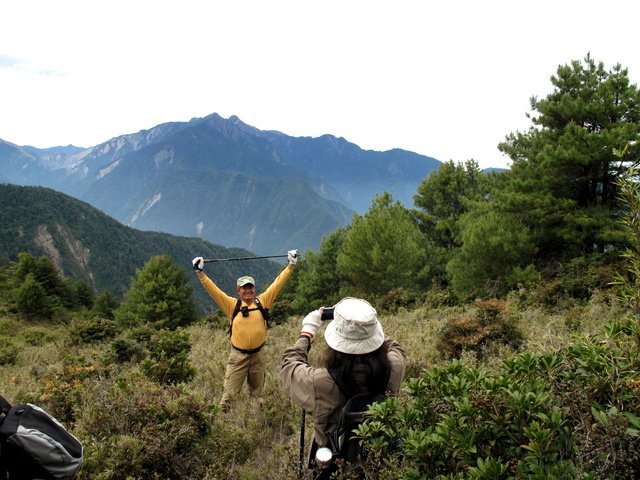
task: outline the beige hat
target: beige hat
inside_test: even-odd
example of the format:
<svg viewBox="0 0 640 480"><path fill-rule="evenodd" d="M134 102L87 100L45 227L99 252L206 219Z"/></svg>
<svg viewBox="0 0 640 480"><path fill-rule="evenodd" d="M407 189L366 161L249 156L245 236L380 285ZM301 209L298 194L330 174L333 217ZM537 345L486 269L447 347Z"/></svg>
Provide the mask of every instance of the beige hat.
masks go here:
<svg viewBox="0 0 640 480"><path fill-rule="evenodd" d="M253 277L249 276L244 276L237 279L237 286L240 287L250 284L255 286L255 281Z"/></svg>
<svg viewBox="0 0 640 480"><path fill-rule="evenodd" d="M341 300L335 305L334 318L327 326L325 330L325 339L328 346L337 351L349 354L365 354L375 351L383 344L384 338L383 328L378 320L376 311L366 300L348 297Z"/></svg>

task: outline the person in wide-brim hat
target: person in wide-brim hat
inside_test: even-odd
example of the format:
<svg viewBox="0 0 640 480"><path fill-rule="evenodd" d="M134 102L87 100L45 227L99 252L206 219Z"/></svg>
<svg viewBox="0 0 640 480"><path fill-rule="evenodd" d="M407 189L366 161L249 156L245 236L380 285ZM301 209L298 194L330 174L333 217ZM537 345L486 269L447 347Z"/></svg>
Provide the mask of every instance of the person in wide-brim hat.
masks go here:
<svg viewBox="0 0 640 480"><path fill-rule="evenodd" d="M327 433L335 429L339 421L340 412L348 399L359 393L399 393L405 370L405 357L403 349L396 341L385 335L375 309L370 303L363 299L347 297L338 302L333 308L333 320L327 324L324 335L327 346L324 365L315 368L308 364L308 356L314 337L321 326L323 308L310 312L303 318L299 339L283 353L280 375L283 386L295 403L313 415L314 433L310 454L319 448L327 445Z"/></svg>

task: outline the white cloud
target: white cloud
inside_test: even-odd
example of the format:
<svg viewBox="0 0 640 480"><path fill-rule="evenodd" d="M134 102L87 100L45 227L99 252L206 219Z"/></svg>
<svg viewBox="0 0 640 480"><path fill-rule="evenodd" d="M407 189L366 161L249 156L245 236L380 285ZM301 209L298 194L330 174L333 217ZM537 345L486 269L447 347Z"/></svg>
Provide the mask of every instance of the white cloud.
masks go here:
<svg viewBox="0 0 640 480"><path fill-rule="evenodd" d="M0 31L0 139L43 147L64 144L89 146L168 121L184 121L216 112L225 117L235 115L257 128L278 130L294 136L317 136L327 133L343 137L367 149L403 148L444 160L463 161L474 157L483 166L503 166L508 162L495 148L508 133L528 128L529 97L551 92L550 78L558 65L581 59L588 53L611 68L616 62L628 67L632 83L640 79L640 59L637 54L636 22L640 3L616 0L603 4L594 0L484 1L461 0L446 2L360 0L311 2L295 0L233 0L133 1L23 0L0 5L3 27Z"/></svg>

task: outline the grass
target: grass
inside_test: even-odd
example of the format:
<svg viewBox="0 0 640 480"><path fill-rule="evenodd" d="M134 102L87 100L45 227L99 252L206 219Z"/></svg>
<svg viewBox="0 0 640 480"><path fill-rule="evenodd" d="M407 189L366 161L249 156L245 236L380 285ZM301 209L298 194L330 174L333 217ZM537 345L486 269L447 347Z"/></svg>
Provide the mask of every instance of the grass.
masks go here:
<svg viewBox="0 0 640 480"><path fill-rule="evenodd" d="M295 479L300 451L302 410L293 404L281 387L278 374L282 352L298 338L301 316L270 329L267 347L268 366L262 406L248 398L246 386L228 413L222 413L216 407L221 396L226 363L230 348L226 331L204 322L188 327L191 345L190 359L197 372L195 378L181 390L195 399L195 403L207 406L212 431L210 445L199 444L201 460L208 463L199 479L256 479L260 478ZM24 401L41 402L48 406L48 398L43 392L53 392L63 398L82 398L81 405L90 410L106 405L124 380L135 387L152 388L140 382L139 365L135 363L109 368L95 368L87 378L64 370L69 358L81 359L85 365L100 365L110 342L77 345L68 338L68 331L64 325L26 324L5 313L0 319L6 337L11 338L20 350L14 365L0 365L0 382L3 396L16 403ZM515 302L509 304L509 314L524 334L524 351L555 351L572 342L576 335L597 332L613 320L626 314L621 305L602 296L595 296L589 304L552 312L537 308L519 309ZM417 376L423 368L445 361L437 348L440 332L450 319L475 308L422 306L412 310L401 309L397 314L379 316L386 334L395 338L404 348L407 359L407 377ZM84 441L90 468L95 476L86 478L117 479L117 474L96 464L101 456L91 452L100 448L100 442L106 440L80 438ZM501 359L516 353L508 347L491 346L480 361L487 365L498 365ZM321 330L310 353L310 364L320 364L325 345ZM308 442L312 434L312 421L308 414L305 418L305 437ZM464 353L462 359L469 363L480 362L475 354ZM79 418L76 432L82 432L85 419ZM144 477L132 475L130 479ZM43 341L34 340L41 336Z"/></svg>

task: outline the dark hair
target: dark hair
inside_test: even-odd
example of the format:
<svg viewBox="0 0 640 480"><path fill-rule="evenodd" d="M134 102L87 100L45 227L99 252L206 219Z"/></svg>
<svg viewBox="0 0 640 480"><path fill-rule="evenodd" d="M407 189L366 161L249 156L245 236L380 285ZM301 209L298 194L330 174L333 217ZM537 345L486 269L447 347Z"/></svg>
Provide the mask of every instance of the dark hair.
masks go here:
<svg viewBox="0 0 640 480"><path fill-rule="evenodd" d="M324 359L325 366L344 395L350 397L360 392L377 393L386 393L390 369L390 364L387 354L388 347L384 344L376 350L370 353L357 355L340 352L328 347Z"/></svg>

